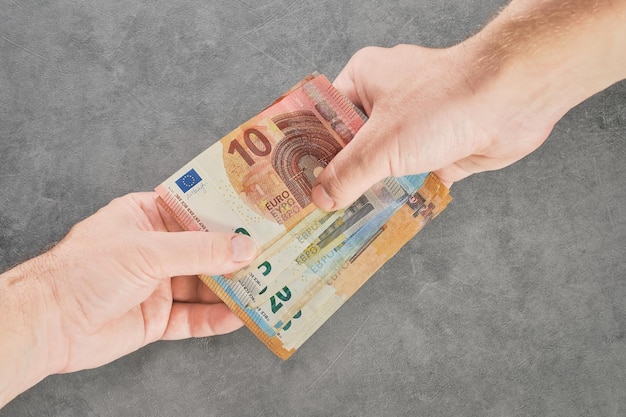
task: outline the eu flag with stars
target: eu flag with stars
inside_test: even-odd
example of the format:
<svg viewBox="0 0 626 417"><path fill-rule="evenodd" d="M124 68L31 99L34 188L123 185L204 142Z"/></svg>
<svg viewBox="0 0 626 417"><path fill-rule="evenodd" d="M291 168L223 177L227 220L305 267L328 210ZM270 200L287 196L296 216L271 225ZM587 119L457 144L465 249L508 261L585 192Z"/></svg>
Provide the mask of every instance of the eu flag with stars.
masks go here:
<svg viewBox="0 0 626 417"><path fill-rule="evenodd" d="M186 173L177 180L175 182L181 190L185 193L191 189L202 180L198 173L192 168Z"/></svg>

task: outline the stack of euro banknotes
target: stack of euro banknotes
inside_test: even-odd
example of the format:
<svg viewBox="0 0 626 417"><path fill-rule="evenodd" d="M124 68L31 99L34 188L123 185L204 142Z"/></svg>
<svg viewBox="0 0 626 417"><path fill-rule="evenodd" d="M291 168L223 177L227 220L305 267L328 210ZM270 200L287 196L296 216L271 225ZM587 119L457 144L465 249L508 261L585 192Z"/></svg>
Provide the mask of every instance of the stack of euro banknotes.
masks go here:
<svg viewBox="0 0 626 417"><path fill-rule="evenodd" d="M263 111L208 148L156 188L160 202L186 230L243 233L253 238L259 247L259 255L250 265L228 276L199 276L270 350L283 359L287 359L349 298L387 261L451 201L448 190L432 173L397 178L389 177L377 183L349 207L333 212L325 212L315 207L310 197L315 178L334 156L349 143L366 120L365 115L331 85L323 75L315 74L304 79Z"/></svg>

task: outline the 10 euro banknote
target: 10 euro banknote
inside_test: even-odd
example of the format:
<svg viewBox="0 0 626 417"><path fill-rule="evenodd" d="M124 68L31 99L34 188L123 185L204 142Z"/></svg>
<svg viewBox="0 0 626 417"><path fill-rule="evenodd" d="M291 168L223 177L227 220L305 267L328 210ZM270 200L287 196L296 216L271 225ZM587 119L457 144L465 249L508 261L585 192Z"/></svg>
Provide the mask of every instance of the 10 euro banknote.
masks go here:
<svg viewBox="0 0 626 417"><path fill-rule="evenodd" d="M353 294L388 260L430 220L439 214L451 200L446 187L431 173L397 178L390 177L376 184L348 208L331 213L323 212L312 204L310 194L317 175L353 137L366 120L365 116L321 75L313 75L306 78L263 111L236 129L196 157L156 188L160 202L186 230L236 232L252 236L260 249L260 255L247 267L230 276L204 276L200 277L242 320L250 330L278 356L286 360Z"/></svg>

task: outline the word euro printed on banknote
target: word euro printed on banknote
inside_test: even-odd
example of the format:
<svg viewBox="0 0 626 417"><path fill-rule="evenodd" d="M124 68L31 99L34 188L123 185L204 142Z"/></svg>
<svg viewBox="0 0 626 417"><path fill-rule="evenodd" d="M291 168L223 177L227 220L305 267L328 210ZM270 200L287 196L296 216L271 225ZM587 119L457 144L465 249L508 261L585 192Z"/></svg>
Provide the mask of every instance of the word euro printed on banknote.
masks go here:
<svg viewBox="0 0 626 417"><path fill-rule="evenodd" d="M260 248L260 255L247 267L229 276L204 276L200 277L242 320L250 330L280 358L287 359L356 291L430 220L439 214L451 200L447 190L432 173L396 178L389 177L375 185L350 206L345 209L330 213L319 210L312 203L310 195L316 176L353 137L366 120L365 116L321 75L313 75L306 78L263 111L208 148L156 188L160 202L186 230L236 232L251 236Z"/></svg>

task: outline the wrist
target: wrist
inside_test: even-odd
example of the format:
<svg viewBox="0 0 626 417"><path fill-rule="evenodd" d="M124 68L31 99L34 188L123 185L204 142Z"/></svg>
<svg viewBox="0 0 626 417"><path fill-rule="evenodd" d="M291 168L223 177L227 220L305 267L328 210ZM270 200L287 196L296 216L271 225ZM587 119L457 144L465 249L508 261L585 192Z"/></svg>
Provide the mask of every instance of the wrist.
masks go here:
<svg viewBox="0 0 626 417"><path fill-rule="evenodd" d="M48 375L59 372L63 367L63 361L66 346L63 342L60 321L60 312L56 303L50 273L50 256L45 254L26 262L0 275L0 302L3 312L3 320L0 326L0 407L25 390L36 384Z"/></svg>
<svg viewBox="0 0 626 417"><path fill-rule="evenodd" d="M501 14L476 35L459 45L471 59L473 77L487 94L507 103L521 114L553 125L569 110L591 96L626 77L626 56L623 52L626 45L626 2L612 6L610 2L600 2L592 8L583 0L573 0L566 2L551 1L539 3L514 1Z"/></svg>

